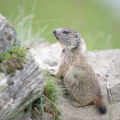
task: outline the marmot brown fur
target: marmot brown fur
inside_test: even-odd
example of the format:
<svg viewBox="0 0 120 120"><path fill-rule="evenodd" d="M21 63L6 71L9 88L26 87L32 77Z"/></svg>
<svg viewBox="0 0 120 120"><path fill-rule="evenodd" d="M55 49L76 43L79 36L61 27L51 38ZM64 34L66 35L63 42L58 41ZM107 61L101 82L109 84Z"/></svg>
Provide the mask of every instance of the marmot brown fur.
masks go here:
<svg viewBox="0 0 120 120"><path fill-rule="evenodd" d="M56 38L62 46L63 48L58 65L56 70L52 74L56 76L57 75L62 75L64 78L64 83L67 88L70 89L71 94L73 94L73 95L81 107L82 106L86 106L86 105L94 103L95 105L99 110L102 114L106 113L106 109L104 104L102 100L101 90L99 82L96 75L88 62L84 56L81 50L82 49L81 42L81 36L77 31L67 28L61 28L53 31L53 33Z"/></svg>

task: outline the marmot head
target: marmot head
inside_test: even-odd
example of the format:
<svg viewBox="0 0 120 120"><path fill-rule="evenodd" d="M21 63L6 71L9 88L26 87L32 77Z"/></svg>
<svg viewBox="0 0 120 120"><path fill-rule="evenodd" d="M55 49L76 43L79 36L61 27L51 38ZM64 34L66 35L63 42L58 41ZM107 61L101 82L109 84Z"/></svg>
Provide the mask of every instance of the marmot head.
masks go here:
<svg viewBox="0 0 120 120"><path fill-rule="evenodd" d="M53 32L53 33L56 38L60 43L63 47L70 49L68 50L75 49L79 48L81 40L81 36L77 31L67 28L62 28L58 29L55 29Z"/></svg>

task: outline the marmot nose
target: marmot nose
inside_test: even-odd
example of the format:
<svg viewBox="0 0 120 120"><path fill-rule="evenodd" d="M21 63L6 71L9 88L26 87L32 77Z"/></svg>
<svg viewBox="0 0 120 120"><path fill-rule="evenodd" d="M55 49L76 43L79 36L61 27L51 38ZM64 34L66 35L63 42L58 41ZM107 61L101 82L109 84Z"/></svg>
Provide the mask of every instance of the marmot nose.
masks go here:
<svg viewBox="0 0 120 120"><path fill-rule="evenodd" d="M55 31L54 29L53 34L56 35L56 30Z"/></svg>

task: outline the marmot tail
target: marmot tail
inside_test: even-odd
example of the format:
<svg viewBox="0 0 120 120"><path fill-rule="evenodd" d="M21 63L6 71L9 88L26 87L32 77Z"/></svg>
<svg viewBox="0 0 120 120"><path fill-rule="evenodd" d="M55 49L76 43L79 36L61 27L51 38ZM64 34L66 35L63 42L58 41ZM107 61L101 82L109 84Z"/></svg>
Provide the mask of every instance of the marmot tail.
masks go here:
<svg viewBox="0 0 120 120"><path fill-rule="evenodd" d="M107 111L105 106L101 98L100 97L96 97L94 100L94 103L96 107L97 107L101 114L105 114Z"/></svg>

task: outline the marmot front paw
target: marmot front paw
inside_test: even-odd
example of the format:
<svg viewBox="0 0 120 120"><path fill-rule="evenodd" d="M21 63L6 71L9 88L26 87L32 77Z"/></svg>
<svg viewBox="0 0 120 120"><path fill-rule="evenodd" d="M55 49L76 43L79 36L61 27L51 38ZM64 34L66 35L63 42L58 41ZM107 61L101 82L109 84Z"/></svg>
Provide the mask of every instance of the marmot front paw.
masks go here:
<svg viewBox="0 0 120 120"><path fill-rule="evenodd" d="M50 72L49 72L51 76L55 76L55 70L53 69L52 68Z"/></svg>

